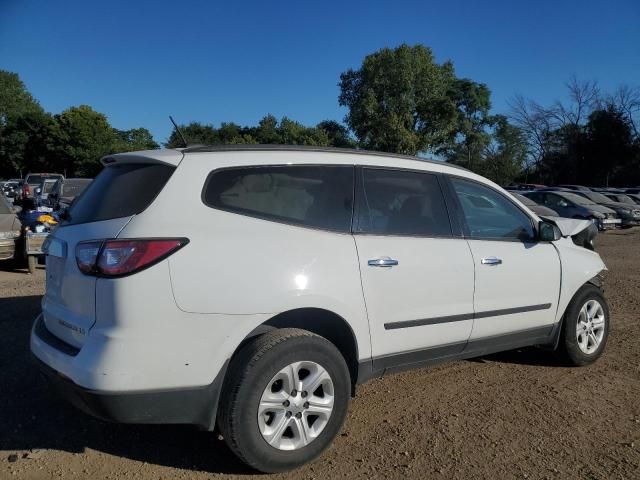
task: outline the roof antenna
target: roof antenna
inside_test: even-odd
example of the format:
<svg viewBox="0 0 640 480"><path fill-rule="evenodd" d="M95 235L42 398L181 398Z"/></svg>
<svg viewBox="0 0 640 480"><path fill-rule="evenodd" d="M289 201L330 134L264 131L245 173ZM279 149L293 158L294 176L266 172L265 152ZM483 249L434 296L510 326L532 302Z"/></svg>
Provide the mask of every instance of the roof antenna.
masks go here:
<svg viewBox="0 0 640 480"><path fill-rule="evenodd" d="M188 146L188 144L182 132L175 121L171 115L169 115L170 120L174 126L181 139L183 143L185 148L189 147Z"/></svg>

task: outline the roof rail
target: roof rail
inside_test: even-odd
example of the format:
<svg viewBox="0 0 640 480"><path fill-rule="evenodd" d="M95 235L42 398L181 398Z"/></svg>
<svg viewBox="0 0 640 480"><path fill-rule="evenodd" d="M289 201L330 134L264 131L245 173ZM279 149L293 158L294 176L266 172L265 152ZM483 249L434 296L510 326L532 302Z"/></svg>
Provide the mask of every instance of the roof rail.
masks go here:
<svg viewBox="0 0 640 480"><path fill-rule="evenodd" d="M369 150L317 146L295 145L261 144L232 144L230 145L201 145L178 149L183 153L227 152L230 151L286 151L319 152L366 155L398 158L407 160L424 162L447 166L463 170L467 170L466 168L443 161L422 158L415 156Z"/></svg>

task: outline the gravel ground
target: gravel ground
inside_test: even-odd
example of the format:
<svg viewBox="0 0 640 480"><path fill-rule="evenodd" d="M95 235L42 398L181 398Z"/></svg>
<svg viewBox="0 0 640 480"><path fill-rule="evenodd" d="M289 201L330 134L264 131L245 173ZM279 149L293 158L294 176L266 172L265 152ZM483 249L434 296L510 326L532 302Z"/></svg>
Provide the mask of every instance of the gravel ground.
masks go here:
<svg viewBox="0 0 640 480"><path fill-rule="evenodd" d="M593 366L582 368L560 367L547 351L527 349L405 373L370 382L359 389L342 432L332 447L314 464L276 478L430 478L439 479L494 478L623 479L640 478L640 345L636 328L640 312L640 228L603 234L598 237L598 248L609 268L606 293L611 305L613 327L605 355ZM23 271L6 269L0 274L0 478L48 479L55 478L138 478L142 479L236 477L252 475L215 435L175 426L141 426L108 424L89 418L54 397L29 361L28 340L30 326L38 311L44 283L44 269L40 269L33 278Z"/></svg>

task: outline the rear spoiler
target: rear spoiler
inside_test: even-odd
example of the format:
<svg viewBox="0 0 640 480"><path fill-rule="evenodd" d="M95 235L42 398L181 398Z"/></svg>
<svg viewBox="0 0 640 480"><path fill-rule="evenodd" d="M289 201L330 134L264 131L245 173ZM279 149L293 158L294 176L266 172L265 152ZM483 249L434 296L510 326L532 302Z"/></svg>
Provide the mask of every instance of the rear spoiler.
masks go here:
<svg viewBox="0 0 640 480"><path fill-rule="evenodd" d="M151 150L132 152L113 154L102 158L101 162L104 166L118 163L161 163L169 165L176 166L182 161L184 155L180 150L166 149L158 149L156 150Z"/></svg>

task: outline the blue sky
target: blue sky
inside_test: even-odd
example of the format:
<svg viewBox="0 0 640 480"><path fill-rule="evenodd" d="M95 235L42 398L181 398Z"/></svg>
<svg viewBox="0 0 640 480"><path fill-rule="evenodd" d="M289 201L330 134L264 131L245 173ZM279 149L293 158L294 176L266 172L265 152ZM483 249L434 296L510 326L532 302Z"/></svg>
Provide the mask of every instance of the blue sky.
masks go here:
<svg viewBox="0 0 640 480"><path fill-rule="evenodd" d="M0 0L0 68L17 72L46 110L57 113L72 105L87 104L106 114L114 127L124 129L144 126L151 130L157 141L164 142L172 129L167 117L170 113L180 122L199 121L218 125L222 120L254 125L265 113L289 117L311 126L324 119L342 119L346 111L337 105L339 75L343 70L358 67L365 55L384 47L421 43L432 48L438 61L453 60L457 74L487 84L492 91L493 111L506 113L508 100L517 92L545 103L564 97L564 83L572 74L583 80L597 80L605 91L622 84L640 85L640 1L544 1L401 1L245 2L114 0L105 1L69 0Z"/></svg>

